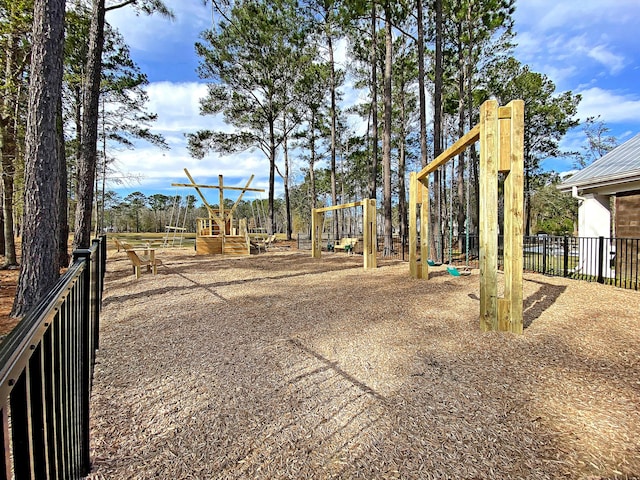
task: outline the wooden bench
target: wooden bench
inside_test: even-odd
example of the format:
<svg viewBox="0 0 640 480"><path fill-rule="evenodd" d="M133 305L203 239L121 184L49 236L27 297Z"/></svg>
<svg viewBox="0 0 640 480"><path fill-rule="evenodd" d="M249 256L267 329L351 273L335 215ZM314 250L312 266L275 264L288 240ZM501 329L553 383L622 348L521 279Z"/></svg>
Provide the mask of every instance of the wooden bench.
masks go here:
<svg viewBox="0 0 640 480"><path fill-rule="evenodd" d="M116 247L118 252L123 251L130 250L134 250L133 246L127 242L114 237L114 243ZM144 248L149 248L148 246Z"/></svg>
<svg viewBox="0 0 640 480"><path fill-rule="evenodd" d="M144 253L138 254L134 249L125 249L126 252L133 266L133 270L135 275L137 279L140 278L141 270L142 266L146 266L148 273L152 271L154 275L157 274L157 264L158 262L155 258L155 249L146 249L142 251Z"/></svg>
<svg viewBox="0 0 640 480"><path fill-rule="evenodd" d="M126 242L124 242L115 237L113 237L113 240L117 250L117 252L120 252L122 250L127 250L129 247L128 248Z"/></svg>
<svg viewBox="0 0 640 480"><path fill-rule="evenodd" d="M266 250L276 241L276 236L277 235L273 234L267 237L267 238L260 242L258 242L258 246L264 248L266 252Z"/></svg>
<svg viewBox="0 0 640 480"><path fill-rule="evenodd" d="M348 253L353 252L355 247L358 242L358 237L345 237L338 240L333 247L335 251L336 250L343 250Z"/></svg>

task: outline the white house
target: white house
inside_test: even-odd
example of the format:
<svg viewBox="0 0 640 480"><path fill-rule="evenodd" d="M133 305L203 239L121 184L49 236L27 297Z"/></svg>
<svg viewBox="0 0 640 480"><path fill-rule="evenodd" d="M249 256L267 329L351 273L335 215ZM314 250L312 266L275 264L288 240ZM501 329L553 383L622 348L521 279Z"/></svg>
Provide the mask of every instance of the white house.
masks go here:
<svg viewBox="0 0 640 480"><path fill-rule="evenodd" d="M584 169L567 178L559 187L561 191L568 192L579 199L578 220L578 237L633 238L640 238L640 133L611 151ZM596 271L597 265L585 265L585 261L581 257L580 264L589 275ZM637 265L638 251L624 252L627 259L632 258ZM608 261L605 267L605 276L609 276L610 265ZM622 255L617 255L619 260Z"/></svg>

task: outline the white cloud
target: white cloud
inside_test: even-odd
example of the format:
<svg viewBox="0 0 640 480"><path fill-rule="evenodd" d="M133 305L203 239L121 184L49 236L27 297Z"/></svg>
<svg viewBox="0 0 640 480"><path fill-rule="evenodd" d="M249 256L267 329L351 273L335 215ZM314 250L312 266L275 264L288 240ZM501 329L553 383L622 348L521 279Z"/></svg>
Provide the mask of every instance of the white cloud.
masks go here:
<svg viewBox="0 0 640 480"><path fill-rule="evenodd" d="M625 64L625 60L623 56L616 54L609 50L603 45L597 45L588 51L588 56L594 59L609 69L611 74L616 74L624 68Z"/></svg>
<svg viewBox="0 0 640 480"><path fill-rule="evenodd" d="M261 151L248 151L237 155L223 156L212 154L201 160L192 158L184 148L176 149L166 152L151 148L140 148L119 153L115 167L119 171L109 183L108 188L115 190L123 197L134 191L143 191L168 195L180 194L181 187L172 186L172 183L190 183L183 169L187 168L196 183L218 185L218 175L223 175L228 186L242 187L253 173L257 176L251 184L252 188L264 188L268 183L268 160ZM209 194L205 194L206 199L212 198Z"/></svg>
<svg viewBox="0 0 640 480"><path fill-rule="evenodd" d="M637 0L620 0L613 2L603 2L599 0L590 0L557 2L556 0L537 0L533 2L518 2L515 14L515 28L518 33L516 40L516 56L524 63L531 65L534 70L547 74L561 90L574 87L576 81L585 84L595 80L606 81L612 76L624 75L626 66L636 63L631 58L637 50L637 40L634 33L636 26L640 21L640 11Z"/></svg>
<svg viewBox="0 0 640 480"><path fill-rule="evenodd" d="M336 41L334 47L334 60L338 67L342 69L346 69L348 61L347 57L348 53L348 40L345 38L341 38Z"/></svg>
<svg viewBox="0 0 640 480"><path fill-rule="evenodd" d="M559 28L563 30L584 30L591 26L602 26L606 23L633 25L640 15L637 0L617 0L610 2L599 0L567 0L560 2L556 0L536 0L534 1L521 1L517 3L515 17L518 25L526 25L528 30L533 30L539 32L546 32Z"/></svg>
<svg viewBox="0 0 640 480"><path fill-rule="evenodd" d="M207 93L207 84L192 82L187 83L157 82L148 85L146 89L149 99L147 106L149 110L158 114L158 120L153 128L165 132L188 132L203 128L206 124L210 124L212 116L200 116L200 101Z"/></svg>
<svg viewBox="0 0 640 480"><path fill-rule="evenodd" d="M636 95L625 95L606 90L597 87L593 87L579 92L582 96L582 100L579 105L578 110L579 117L583 120L590 116L600 116L605 123L639 122L640 118L640 96Z"/></svg>
<svg viewBox="0 0 640 480"><path fill-rule="evenodd" d="M214 116L210 115L202 116L199 112L199 101L207 92L206 84L191 82L183 83L157 82L148 85L147 90L149 97L148 109L158 114L158 121L152 125L152 130L163 135L170 147L169 151L162 150L149 144L139 143L134 150L128 150L111 153L116 157L115 167L118 172L110 183L109 188L117 190L123 196L133 191L142 190L174 194L175 187L171 187L171 182L184 183L188 181L182 169L187 168L198 182L218 184L217 175L221 174L232 181L242 183L242 187L251 174L256 174L255 184L265 184L268 180L269 163L265 155L259 150L224 156L213 153L201 160L192 158L187 150L186 133L192 133L202 129L211 129L219 131L230 131L231 127L224 123L220 115Z"/></svg>

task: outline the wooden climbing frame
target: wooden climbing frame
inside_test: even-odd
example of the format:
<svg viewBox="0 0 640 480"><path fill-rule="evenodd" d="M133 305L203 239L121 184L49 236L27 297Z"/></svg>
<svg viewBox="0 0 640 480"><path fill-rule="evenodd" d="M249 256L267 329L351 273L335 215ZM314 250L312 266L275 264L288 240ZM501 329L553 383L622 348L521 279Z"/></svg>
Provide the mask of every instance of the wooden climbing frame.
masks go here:
<svg viewBox="0 0 640 480"><path fill-rule="evenodd" d="M470 145L480 141L480 195L479 202L480 220L480 326L483 331L509 331L519 334L523 333L523 296L522 289L523 247L524 107L523 100L515 100L501 108L495 100L488 100L480 106L480 123L420 171L411 173L410 182L409 228L410 270L411 277L428 279L429 271L427 260L429 212L428 175L459 154ZM504 193L504 296L498 297L498 172L505 174ZM420 258L418 261L418 206L420 206Z"/></svg>
<svg viewBox="0 0 640 480"><path fill-rule="evenodd" d="M331 211L355 207L363 207L363 246L364 270L377 268L376 245L376 199L366 199L361 201L320 208L316 208L312 209L312 258L321 258L322 244L322 231L324 212Z"/></svg>

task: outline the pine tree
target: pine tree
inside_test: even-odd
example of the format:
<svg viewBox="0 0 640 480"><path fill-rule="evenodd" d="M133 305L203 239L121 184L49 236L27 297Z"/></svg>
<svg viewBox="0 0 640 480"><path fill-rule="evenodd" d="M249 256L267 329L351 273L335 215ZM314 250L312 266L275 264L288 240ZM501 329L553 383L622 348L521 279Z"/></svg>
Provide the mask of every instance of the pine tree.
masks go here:
<svg viewBox="0 0 640 480"><path fill-rule="evenodd" d="M124 0L120 3L112 4L107 7L104 0L92 0L91 24L89 30L88 52L85 70L82 113L82 123L80 139L80 149L77 167L78 174L77 191L77 199L73 248L86 247L90 244L91 230L91 218L94 196L94 188L97 165L98 120L99 114L100 84L102 76L102 55L104 47L105 18L106 12L132 5L136 12L141 12L147 14L158 13L169 18L173 17L171 11L167 9L162 0Z"/></svg>
<svg viewBox="0 0 640 480"><path fill-rule="evenodd" d="M299 74L310 61L305 48L305 30L293 1L282 0L266 3L253 0L236 2L225 19L221 20L217 27L202 34L203 42L196 43L196 51L203 58L198 71L201 78L210 81L208 95L201 100L201 114L223 114L226 122L236 128L235 134L205 130L187 135L191 155L201 159L211 150L226 153L238 152L253 148L260 148L270 160L268 197L269 233L276 232L275 197L275 180L277 152L284 139L297 122L287 122L287 132L278 129L282 114L296 104L295 88L289 88L300 80Z"/></svg>
<svg viewBox="0 0 640 480"><path fill-rule="evenodd" d="M62 83L62 64L64 33L65 0L35 0L33 21L28 113L26 136L25 169L25 210L22 241L22 264L13 309L11 315L17 317L24 315L54 286L59 276L58 239L58 217L57 213L59 181L59 164L57 138L57 115L60 103Z"/></svg>

